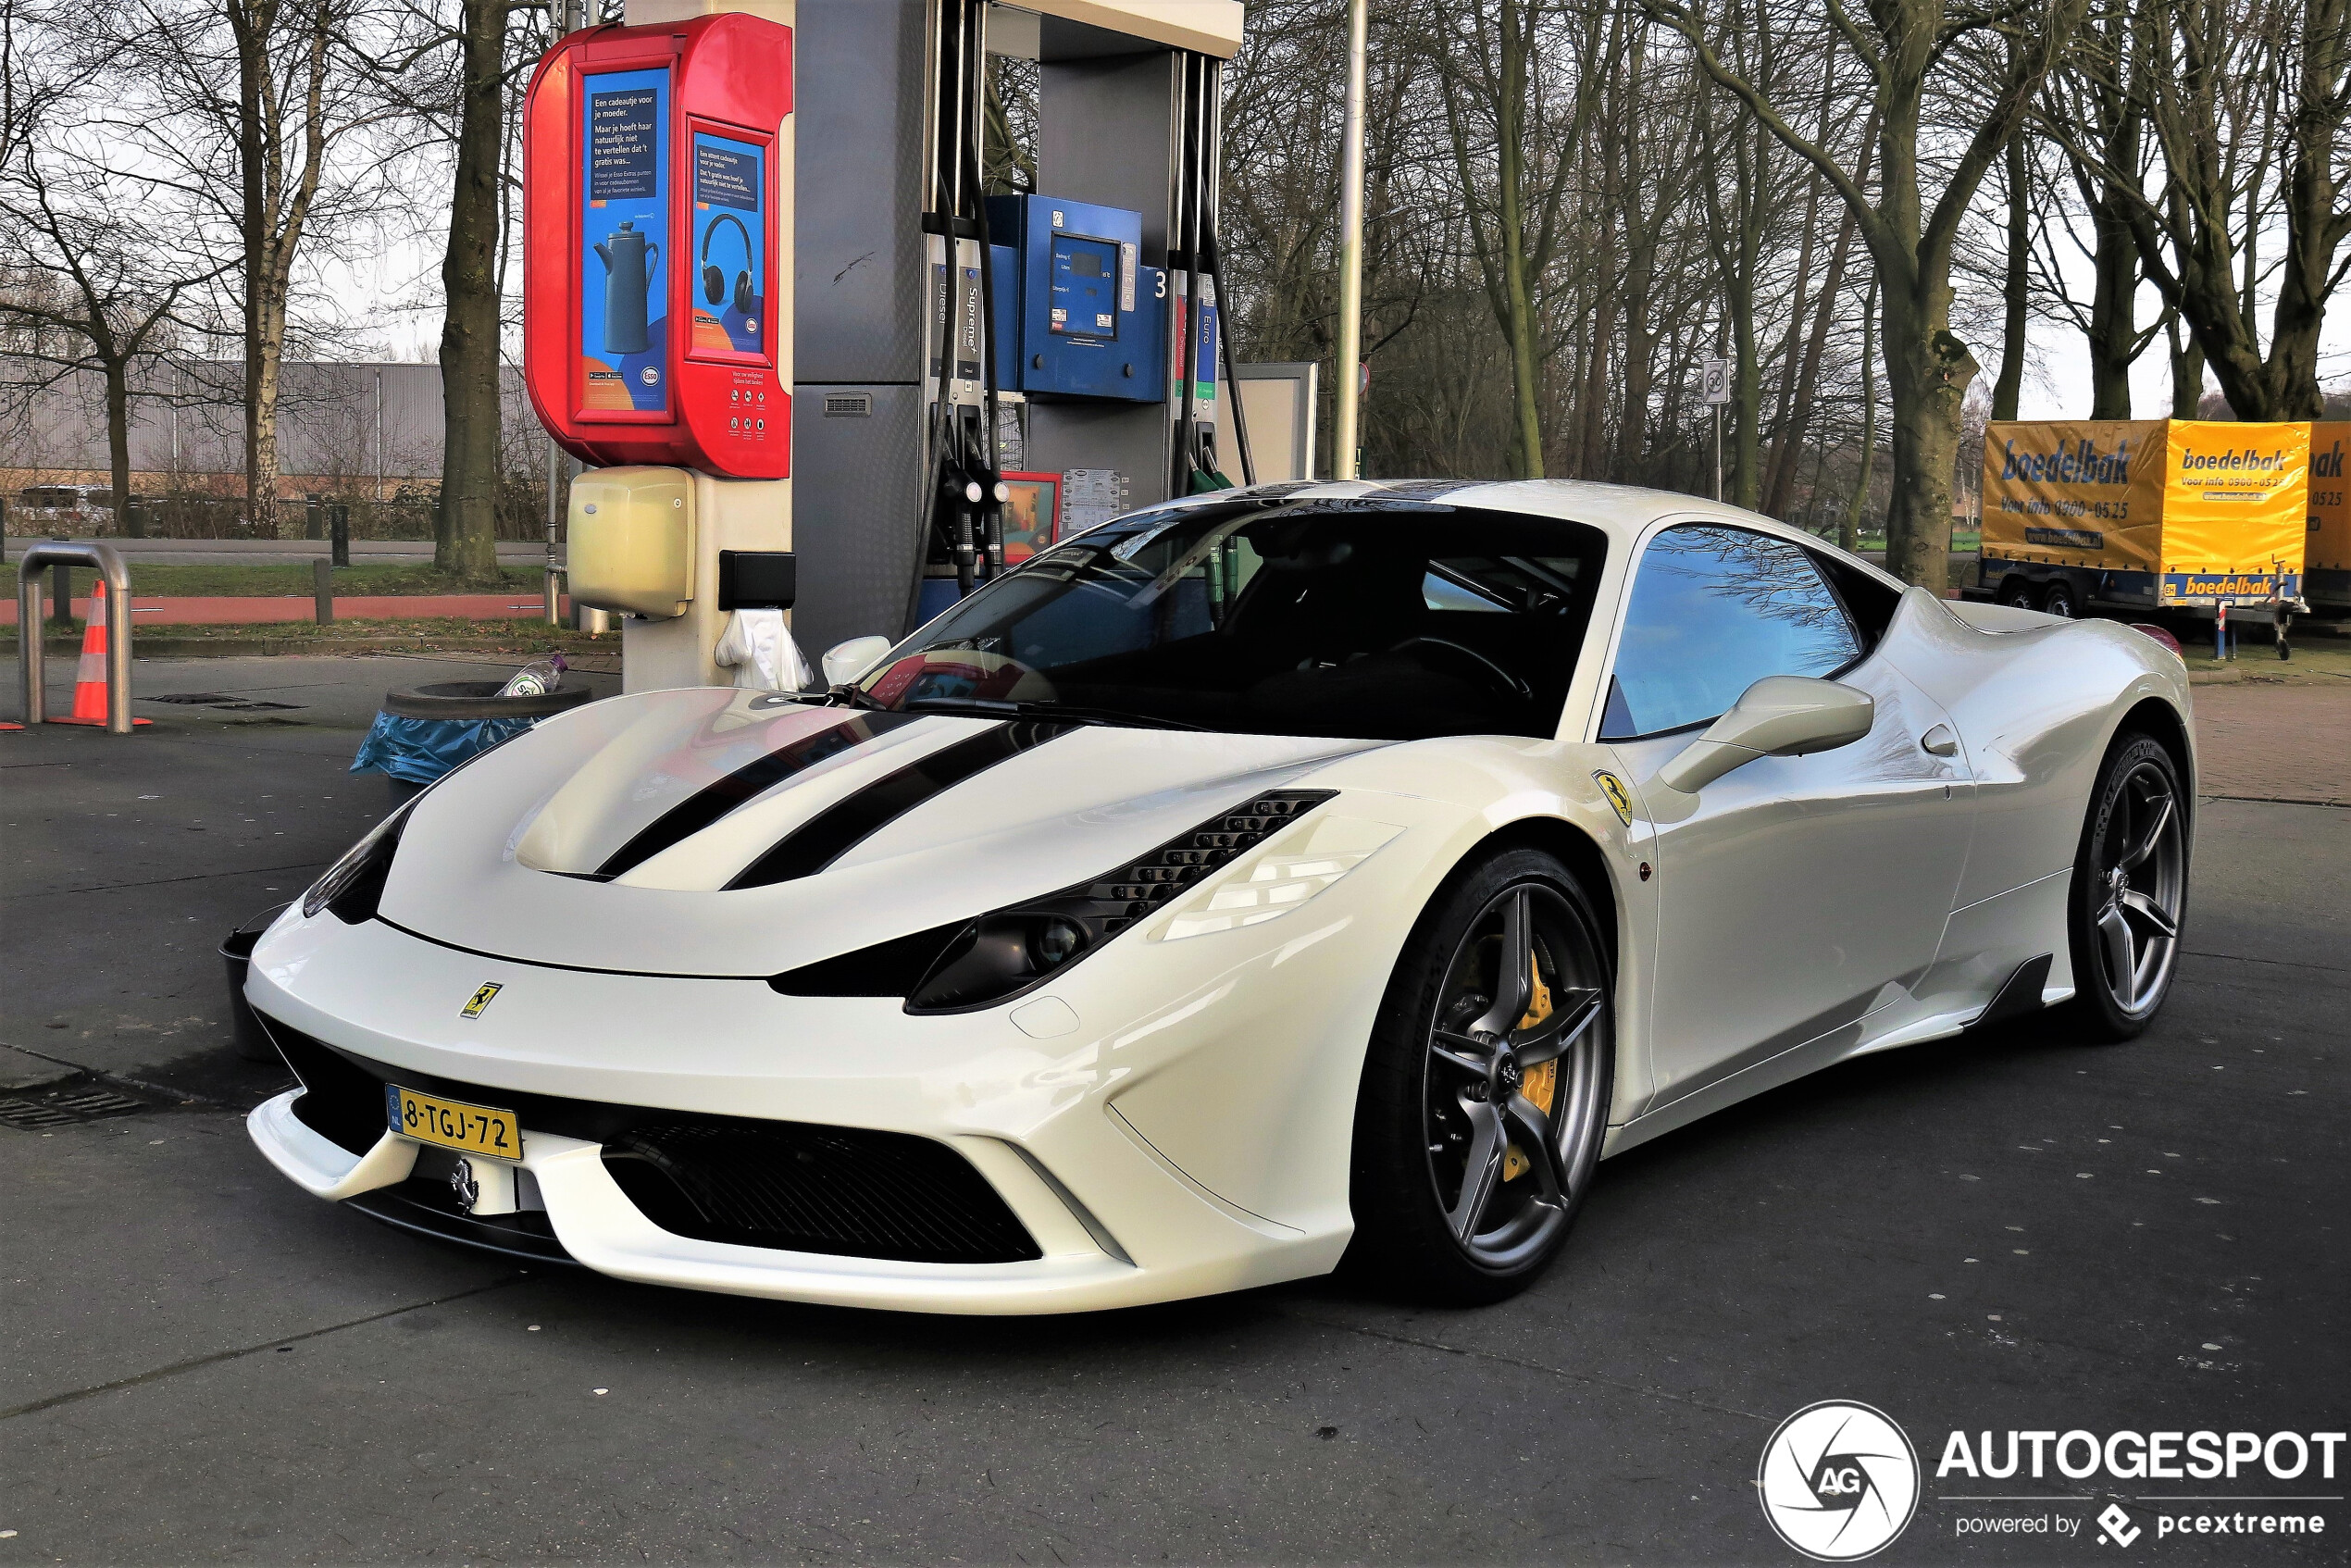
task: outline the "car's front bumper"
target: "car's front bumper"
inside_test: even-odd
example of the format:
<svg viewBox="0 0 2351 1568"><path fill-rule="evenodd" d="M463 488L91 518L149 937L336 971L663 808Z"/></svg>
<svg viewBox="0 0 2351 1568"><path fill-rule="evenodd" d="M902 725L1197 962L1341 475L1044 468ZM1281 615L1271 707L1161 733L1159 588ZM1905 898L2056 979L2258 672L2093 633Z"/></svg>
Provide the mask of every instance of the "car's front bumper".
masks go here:
<svg viewBox="0 0 2351 1568"><path fill-rule="evenodd" d="M1075 1016L1110 1022L1035 1039L1006 1008L953 1018L909 1018L893 999L781 997L762 981L566 971L458 951L374 920L356 926L289 915L258 945L245 993L266 1022L319 1041L391 1082L489 1105L522 1105L523 1159L549 1239L574 1261L617 1277L749 1295L901 1310L1002 1313L1093 1310L1219 1292L1328 1272L1349 1240L1344 1155L1351 1094L1295 1120L1334 1124L1263 1150L1269 1170L1305 1146L1323 1143L1321 1201L1302 1199L1268 1216L1203 1185L1181 1139L1151 1119L1168 1100L1197 1101L1188 1072L1226 1081L1218 1047L1290 1031L1289 1050L1312 1052L1282 1012L1316 989L1305 969L1349 961L1335 941L1283 988L1242 984L1239 972L1275 960L1257 943L1229 947L1221 973L1212 941L1180 943L1200 980L1141 1016L1115 1012L1114 976L1064 992ZM945 1263L742 1245L680 1235L654 1224L615 1179L599 1139L532 1126L533 1096L609 1108L909 1135L938 1141L969 1163L1034 1241L1035 1258ZM537 1243L503 1245L502 1231L393 1205L417 1181L417 1143L387 1131L330 1139L296 1114L292 1093L265 1102L248 1122L255 1142L282 1173L311 1191L414 1227L527 1256ZM1322 1011L1315 1023L1358 1064L1369 1021ZM462 1017L466 1001L493 980L501 989L476 1018ZM1114 1104L1131 1088L1157 1083L1167 1092ZM1237 1101L1223 1115L1243 1128L1252 1109Z"/></svg>

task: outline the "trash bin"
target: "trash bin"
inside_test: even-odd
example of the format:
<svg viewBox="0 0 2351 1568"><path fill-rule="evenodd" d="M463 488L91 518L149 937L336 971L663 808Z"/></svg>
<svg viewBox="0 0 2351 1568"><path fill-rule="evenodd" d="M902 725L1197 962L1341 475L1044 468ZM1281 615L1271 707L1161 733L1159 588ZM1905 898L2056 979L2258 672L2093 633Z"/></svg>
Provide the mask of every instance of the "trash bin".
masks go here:
<svg viewBox="0 0 2351 1568"><path fill-rule="evenodd" d="M236 927L220 944L218 951L225 965L234 1037L234 1051L241 1059L252 1062L279 1061L279 1053L243 994L251 956L258 939L290 904L282 902L265 911Z"/></svg>
<svg viewBox="0 0 2351 1568"><path fill-rule="evenodd" d="M388 777L391 798L395 803L409 798L459 765L529 728L541 719L589 703L593 694L583 686L529 695L499 696L499 681L451 681L427 684L410 691L390 691L351 767L352 773L380 772Z"/></svg>

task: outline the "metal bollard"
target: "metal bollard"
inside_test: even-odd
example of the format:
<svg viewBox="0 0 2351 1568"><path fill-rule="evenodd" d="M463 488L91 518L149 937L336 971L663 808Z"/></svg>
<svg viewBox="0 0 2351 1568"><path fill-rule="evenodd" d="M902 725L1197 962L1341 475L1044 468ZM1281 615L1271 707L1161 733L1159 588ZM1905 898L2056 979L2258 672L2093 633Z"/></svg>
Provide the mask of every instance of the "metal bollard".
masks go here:
<svg viewBox="0 0 2351 1568"><path fill-rule="evenodd" d="M109 545L48 541L32 544L20 560L19 580L19 663L24 722L28 727L46 722L40 573L44 566L54 566L61 576L74 564L95 567L101 576L93 592L106 592L108 627L106 666L108 734L127 735L132 732L131 679L132 620L128 570L119 554ZM70 614L69 587L61 598L61 607Z"/></svg>
<svg viewBox="0 0 2351 1568"><path fill-rule="evenodd" d="M335 504L329 508L330 538L330 560L336 568L345 568L351 565L350 547L350 509L347 504Z"/></svg>
<svg viewBox="0 0 2351 1568"><path fill-rule="evenodd" d="M72 624L70 565L61 560L52 569L52 609L51 619L63 627ZM70 541L58 540L52 542L62 543Z"/></svg>
<svg viewBox="0 0 2351 1568"><path fill-rule="evenodd" d="M334 623L332 572L333 565L330 559L322 557L313 560L315 613L317 625L327 626Z"/></svg>

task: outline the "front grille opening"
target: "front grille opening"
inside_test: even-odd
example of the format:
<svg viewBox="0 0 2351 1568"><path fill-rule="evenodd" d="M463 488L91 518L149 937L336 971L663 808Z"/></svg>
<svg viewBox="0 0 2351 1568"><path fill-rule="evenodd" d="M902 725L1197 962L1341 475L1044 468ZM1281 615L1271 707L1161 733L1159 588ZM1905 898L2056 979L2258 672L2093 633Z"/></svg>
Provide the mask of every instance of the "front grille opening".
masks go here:
<svg viewBox="0 0 2351 1568"><path fill-rule="evenodd" d="M350 1154L362 1155L370 1151L389 1128L383 1082L325 1044L274 1019L261 1015L267 1032L305 1090L291 1105L295 1118Z"/></svg>
<svg viewBox="0 0 2351 1568"><path fill-rule="evenodd" d="M940 1142L910 1135L793 1124L677 1118L644 1121L604 1150L605 1167L628 1198L657 1227L690 1238L778 1250L927 1263L977 1263L1035 1260L1041 1252L1002 1200L969 1163Z"/></svg>
<svg viewBox="0 0 2351 1568"><path fill-rule="evenodd" d="M490 1089L359 1062L274 1019L263 1020L305 1091L292 1102L297 1119L355 1155L367 1152L386 1131L385 1085L392 1077L420 1092L512 1109L520 1120L526 1148L535 1132L602 1143L606 1169L648 1221L678 1236L752 1247L898 1261L970 1263L1028 1261L1042 1255L1015 1215L970 1163L942 1142L913 1135L802 1124L711 1117ZM360 1196L346 1201L390 1222L504 1251L510 1237L489 1237L449 1199L444 1164L426 1154L417 1176L396 1189L400 1202ZM510 1229L544 1226L543 1211L536 1218L507 1216L495 1223Z"/></svg>

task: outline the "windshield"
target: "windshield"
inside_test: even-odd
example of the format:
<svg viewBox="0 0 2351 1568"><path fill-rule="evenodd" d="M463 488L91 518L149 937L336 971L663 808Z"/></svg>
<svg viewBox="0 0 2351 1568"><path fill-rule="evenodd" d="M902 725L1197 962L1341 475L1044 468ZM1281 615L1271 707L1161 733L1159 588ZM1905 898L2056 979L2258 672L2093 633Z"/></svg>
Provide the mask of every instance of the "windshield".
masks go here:
<svg viewBox="0 0 2351 1568"><path fill-rule="evenodd" d="M1013 712L1238 732L1384 739L1490 733L1549 737L1555 733L1602 559L1603 535L1586 525L1423 503L1250 500L1142 513L1097 527L987 585L894 652L858 685L860 703L893 708Z"/></svg>

